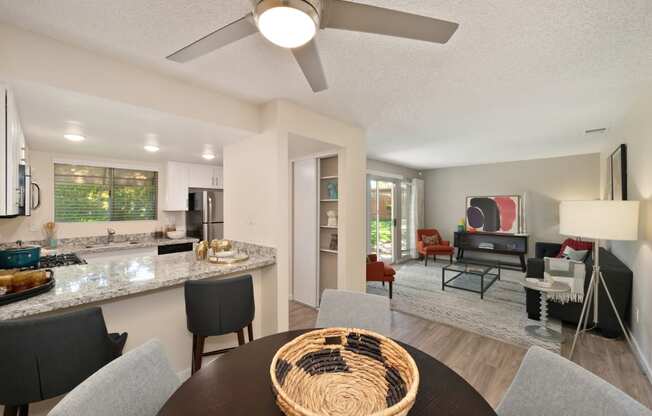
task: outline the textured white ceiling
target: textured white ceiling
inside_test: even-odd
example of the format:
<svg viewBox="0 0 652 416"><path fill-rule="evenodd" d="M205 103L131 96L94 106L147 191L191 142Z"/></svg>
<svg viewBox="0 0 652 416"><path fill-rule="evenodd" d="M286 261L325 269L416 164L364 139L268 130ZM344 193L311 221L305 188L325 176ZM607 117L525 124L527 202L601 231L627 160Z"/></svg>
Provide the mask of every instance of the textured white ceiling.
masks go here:
<svg viewBox="0 0 652 416"><path fill-rule="evenodd" d="M331 89L313 95L289 52L273 47L257 34L185 65L165 61L164 56L250 11L250 0L0 0L0 20L66 41L146 65L190 81L258 102L284 97L326 114L350 121L367 128L369 156L421 168L534 158L598 151L605 136L584 136L585 129L614 126L636 96L639 83L652 80L652 0L552 0L544 1L496 0L361 0L356 1L452 20L461 26L448 44L442 45L336 30L321 31L317 39Z"/></svg>
<svg viewBox="0 0 652 416"><path fill-rule="evenodd" d="M148 109L34 84L18 82L11 85L15 94L22 125L29 142L30 149L67 154L74 154L135 160L153 161L172 160L183 162L221 164L223 146L244 137L228 129L224 129L211 124L182 118ZM67 133L83 134L86 138L82 143L70 142L62 136ZM147 153L143 147L147 144L157 145L161 149L156 153ZM211 163L202 158L204 151L217 155Z"/></svg>

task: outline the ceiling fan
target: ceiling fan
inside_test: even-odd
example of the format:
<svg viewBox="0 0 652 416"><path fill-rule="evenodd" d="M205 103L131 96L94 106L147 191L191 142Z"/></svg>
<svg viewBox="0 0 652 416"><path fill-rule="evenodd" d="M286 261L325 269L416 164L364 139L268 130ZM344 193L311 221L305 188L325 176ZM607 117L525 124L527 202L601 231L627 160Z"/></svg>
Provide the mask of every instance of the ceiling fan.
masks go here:
<svg viewBox="0 0 652 416"><path fill-rule="evenodd" d="M186 62L253 34L259 32L269 41L281 47L290 49L314 92L319 92L328 88L315 40L316 30L330 28L379 34L445 44L459 27L457 23L388 9L341 0L251 0L254 9L251 13L217 30L169 55L167 59L179 62Z"/></svg>

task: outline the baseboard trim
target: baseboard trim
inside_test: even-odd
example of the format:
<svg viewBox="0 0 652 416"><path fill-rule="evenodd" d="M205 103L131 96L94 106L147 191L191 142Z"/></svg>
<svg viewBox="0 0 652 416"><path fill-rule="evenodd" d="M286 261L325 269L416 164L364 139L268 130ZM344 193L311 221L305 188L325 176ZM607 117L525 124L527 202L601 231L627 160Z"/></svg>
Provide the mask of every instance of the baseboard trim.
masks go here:
<svg viewBox="0 0 652 416"><path fill-rule="evenodd" d="M652 368L647 360L643 354L641 350L637 340L633 336L630 331L630 337L635 348L635 351L631 351L637 360L648 381L652 384Z"/></svg>
<svg viewBox="0 0 652 416"><path fill-rule="evenodd" d="M191 375L191 368L189 367L181 371L177 372L177 376L178 376L182 383L189 379Z"/></svg>

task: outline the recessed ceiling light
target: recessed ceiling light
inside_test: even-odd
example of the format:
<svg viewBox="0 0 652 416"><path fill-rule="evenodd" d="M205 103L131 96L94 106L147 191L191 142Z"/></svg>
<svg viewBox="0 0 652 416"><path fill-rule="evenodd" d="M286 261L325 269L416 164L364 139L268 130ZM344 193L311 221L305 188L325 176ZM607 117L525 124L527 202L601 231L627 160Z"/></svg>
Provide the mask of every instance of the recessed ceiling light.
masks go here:
<svg viewBox="0 0 652 416"><path fill-rule="evenodd" d="M158 146L154 145L145 145L144 148L147 152L153 152L151 153L157 152L160 150Z"/></svg>
<svg viewBox="0 0 652 416"><path fill-rule="evenodd" d="M205 153L201 156L205 159L208 160L213 160L215 157L215 155L211 153Z"/></svg>
<svg viewBox="0 0 652 416"><path fill-rule="evenodd" d="M307 43L314 38L319 22L319 15L312 5L302 0L286 0L282 2L274 0L263 0L257 6L255 12L257 25L262 35L271 42L279 46L286 48L297 48Z"/></svg>
<svg viewBox="0 0 652 416"><path fill-rule="evenodd" d="M76 142L80 142L85 140L85 137L81 135L77 134L64 134L64 138L65 138L70 141Z"/></svg>

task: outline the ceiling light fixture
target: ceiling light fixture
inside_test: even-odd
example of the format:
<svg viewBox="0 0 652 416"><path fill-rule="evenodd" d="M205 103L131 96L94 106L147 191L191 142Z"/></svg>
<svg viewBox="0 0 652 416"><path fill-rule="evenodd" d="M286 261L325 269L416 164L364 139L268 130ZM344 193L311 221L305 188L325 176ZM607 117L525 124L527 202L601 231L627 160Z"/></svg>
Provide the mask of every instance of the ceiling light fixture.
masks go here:
<svg viewBox="0 0 652 416"><path fill-rule="evenodd" d="M85 137L81 135L77 134L64 134L64 138L65 138L70 141L75 142L80 142L85 140Z"/></svg>
<svg viewBox="0 0 652 416"><path fill-rule="evenodd" d="M257 5L254 13L256 22L259 30L266 39L279 46L286 48L296 48L306 44L313 39L319 26L319 14L313 5L307 1L303 0L263 0Z"/></svg>
<svg viewBox="0 0 652 416"><path fill-rule="evenodd" d="M208 160L213 160L215 157L215 155L211 153L205 153L201 156L205 159Z"/></svg>
<svg viewBox="0 0 652 416"><path fill-rule="evenodd" d="M154 145L145 145L144 148L147 152L151 152L152 153L157 152L160 150L158 146Z"/></svg>

